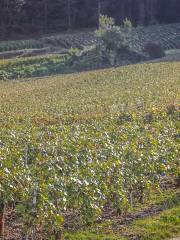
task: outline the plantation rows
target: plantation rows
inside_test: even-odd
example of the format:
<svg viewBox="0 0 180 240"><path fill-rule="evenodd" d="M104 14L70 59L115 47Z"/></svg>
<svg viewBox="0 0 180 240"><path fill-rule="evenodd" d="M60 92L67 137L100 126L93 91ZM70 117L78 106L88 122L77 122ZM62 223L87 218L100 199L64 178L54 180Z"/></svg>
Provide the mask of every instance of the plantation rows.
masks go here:
<svg viewBox="0 0 180 240"><path fill-rule="evenodd" d="M26 82L0 82L0 184L1 206L0 213L2 218L4 209L10 206L15 206L18 221L26 238L36 239L39 233L42 239L60 239L67 224L66 216L70 214L74 220L74 228L83 225L89 224L101 219L102 210L107 205L120 213L125 213L148 197L152 189L160 189L161 179L168 178L178 180L179 174L179 107L177 99L179 95L179 63L166 63L162 64L146 64L93 72L47 78Z"/></svg>
<svg viewBox="0 0 180 240"><path fill-rule="evenodd" d="M151 42L155 42L160 43L164 50L172 49L176 49L180 48L180 24L173 24L169 25L165 25L142 27L138 27L137 29L133 29L134 34L135 33L137 33L138 36L140 41L135 43L134 41L134 49L137 50L137 49L140 50L143 48L145 43Z"/></svg>
<svg viewBox="0 0 180 240"><path fill-rule="evenodd" d="M50 36L48 36L35 40L26 40L6 41L1 41L0 44L0 52L13 51L13 50L34 49L41 49L49 47L59 47L59 50L64 49L68 49L72 47L75 48L81 48L85 46L92 45L96 43L93 32L84 31L86 32L69 33Z"/></svg>
<svg viewBox="0 0 180 240"><path fill-rule="evenodd" d="M83 48L87 46L95 45L97 43L97 39L94 37L94 33L90 31L85 31L83 32L79 32L60 34L49 36L44 37L36 40L31 40L9 41L0 42L0 52L22 49L39 49L49 47L58 47L61 49L69 49L70 47L77 48ZM134 36L138 35L139 39L138 42L135 36L133 43L133 50L139 51L143 48L145 43L150 42L157 42L161 44L165 50L171 49L180 48L180 27L178 22L177 24L161 25L157 25L142 27L133 28L133 32Z"/></svg>
<svg viewBox="0 0 180 240"><path fill-rule="evenodd" d="M22 58L11 60L0 60L0 80L16 79L23 78L52 75L51 74L63 73L65 72L67 67L69 67L64 64L67 63L68 65L68 59L67 57L52 55L46 55L46 56Z"/></svg>
<svg viewBox="0 0 180 240"><path fill-rule="evenodd" d="M33 40L23 40L7 41L1 41L0 44L0 52L4 52L14 50L30 49L37 48L43 48L43 42L41 41L35 40L31 39Z"/></svg>
<svg viewBox="0 0 180 240"><path fill-rule="evenodd" d="M86 32L81 32L65 34L61 34L48 37L44 38L44 40L47 45L54 46L58 46L62 48L66 48L67 49L72 47L75 48L82 48L87 46L94 45L98 42L97 41L94 36L94 32L88 31L84 31Z"/></svg>
<svg viewBox="0 0 180 240"><path fill-rule="evenodd" d="M180 24L178 23L179 24L159 25L133 28L132 31L132 36L137 34L138 38L138 42L135 36L134 40L133 45L133 50L141 50L147 42L157 42L161 44L164 49L165 50L172 49L176 49L180 48ZM81 33L78 35L75 34L70 37L69 35L62 36L63 41L66 41L70 43L69 45L73 47L85 46L90 45L95 45L97 42L93 35L93 33L88 32L86 33Z"/></svg>
<svg viewBox="0 0 180 240"><path fill-rule="evenodd" d="M90 70L105 67L109 67L108 63L103 63L101 56L97 52L95 48L95 43L97 43L93 33L89 32L59 35L44 38L43 43L46 44L46 48L36 49L35 54L39 53L40 55L49 51L53 53L42 56L17 58L10 60L0 60L0 80L16 79L43 76L61 73L70 73L85 70ZM149 42L149 41L158 42L162 45L164 49L168 49L179 48L179 37L180 29L178 24L173 24L171 25L154 26L133 28L131 33L132 37L132 42L130 43L130 47L134 52L121 55L119 65L131 64L148 60L140 55L141 54L145 44ZM68 51L71 46L81 48L80 56L72 49ZM61 50L57 47L61 45ZM24 52L24 55L29 54Z"/></svg>
<svg viewBox="0 0 180 240"><path fill-rule="evenodd" d="M32 236L37 230L38 226L41 226L42 233L51 236L56 235L63 230L64 217L67 210L78 212L77 219L78 224L90 223L100 217L104 205L108 204L116 210L124 213L129 208L134 206L138 202L142 202L147 197L150 190L159 186L162 176L178 177L179 157L178 151L179 141L179 137L177 133L178 127L178 108L173 107L164 112L154 108L147 112L140 114L135 112L131 113L123 113L116 116L105 117L103 121L99 120L93 120L82 123L77 123L72 119L64 119L64 124L32 124L32 122L26 127L20 120L16 128L6 129L5 126L1 128L1 140L0 144L1 156L1 199L5 204L16 203L16 210L20 218L22 224L23 230L27 235Z"/></svg>
<svg viewBox="0 0 180 240"><path fill-rule="evenodd" d="M137 35L139 39L138 42L134 37L133 48L135 50L141 50L147 42L157 42L161 44L165 50L171 49L180 48L180 28L179 23L177 24L161 25L157 25L142 27L133 28L133 32L132 36L137 34ZM79 48L92 45L95 45L97 42L93 32L79 32L81 33L67 34L63 34L50 37L45 40L46 44L50 43L48 44L55 46L60 46L63 48L75 47Z"/></svg>

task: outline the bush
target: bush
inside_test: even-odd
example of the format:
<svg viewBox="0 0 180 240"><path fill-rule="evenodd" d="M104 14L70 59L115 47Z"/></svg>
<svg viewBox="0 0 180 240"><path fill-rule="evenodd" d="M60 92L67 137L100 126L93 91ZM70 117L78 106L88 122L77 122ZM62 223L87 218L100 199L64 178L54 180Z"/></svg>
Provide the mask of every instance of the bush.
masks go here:
<svg viewBox="0 0 180 240"><path fill-rule="evenodd" d="M128 50L130 47L132 37L131 30L132 25L130 21L127 19L125 19L123 25L121 26L116 26L113 18L108 17L104 15L101 15L100 18L99 22L100 24L99 28L95 33L96 37L99 39L99 43L98 48L99 52L102 56L103 59L105 57L104 56L109 59L109 63L112 65L115 65L120 52L126 50Z"/></svg>
<svg viewBox="0 0 180 240"><path fill-rule="evenodd" d="M160 58L165 56L165 53L163 49L160 44L151 42L152 43L147 43L144 47L144 52L150 56L152 58Z"/></svg>
<svg viewBox="0 0 180 240"><path fill-rule="evenodd" d="M9 76L7 72L3 70L0 70L0 80L7 80Z"/></svg>
<svg viewBox="0 0 180 240"><path fill-rule="evenodd" d="M71 66L72 66L75 61L77 61L80 53L80 50L77 48L70 48L68 52L68 65Z"/></svg>

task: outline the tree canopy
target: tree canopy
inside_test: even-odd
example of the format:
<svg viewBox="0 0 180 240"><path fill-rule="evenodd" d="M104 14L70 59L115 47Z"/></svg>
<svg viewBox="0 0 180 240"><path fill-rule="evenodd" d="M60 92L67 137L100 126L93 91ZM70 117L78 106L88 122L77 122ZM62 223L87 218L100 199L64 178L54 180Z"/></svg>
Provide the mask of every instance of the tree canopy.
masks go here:
<svg viewBox="0 0 180 240"><path fill-rule="evenodd" d="M153 22L151 21L169 22L180 21L180 0L101 0L0 0L0 36L10 35L11 33L16 34L37 32L39 33L60 31L69 29L80 28L94 27L98 25L98 19L100 14L106 14L114 18L117 23L122 22L126 17L131 20L135 24L145 24Z"/></svg>

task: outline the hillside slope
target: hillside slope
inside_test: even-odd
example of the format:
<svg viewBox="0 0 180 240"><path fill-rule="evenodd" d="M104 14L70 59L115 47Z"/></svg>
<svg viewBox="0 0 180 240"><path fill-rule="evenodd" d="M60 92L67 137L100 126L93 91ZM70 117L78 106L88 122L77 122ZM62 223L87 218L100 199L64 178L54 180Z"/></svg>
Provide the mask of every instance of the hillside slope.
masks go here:
<svg viewBox="0 0 180 240"><path fill-rule="evenodd" d="M179 92L180 66L180 62L176 62L172 63L142 64L104 70L65 75L59 75L51 77L35 78L28 82L0 82L0 93L1 99L0 104L1 110L4 109L1 114L5 111L6 113L14 116L18 115L31 116L35 111L36 117L39 115L47 115L60 117L66 115L81 115L88 113L92 115L99 113L115 112L125 108L135 108L141 105L145 107L149 107L155 105L164 105L174 100L179 98Z"/></svg>
<svg viewBox="0 0 180 240"><path fill-rule="evenodd" d="M62 75L57 75L52 77L32 78L27 81L0 81L0 167L1 186L0 192L6 204L5 225L5 240L12 240L23 240L23 229L26 234L35 234L35 239L54 239L54 233L67 232L66 238L71 240L124 239L124 237L105 236L115 230L115 234L123 235L127 239L141 239L146 240L163 239L180 236L179 227L174 225L179 222L179 216L174 216L175 212L179 213L179 201L175 195L179 196L178 182L179 166L179 131L180 61L170 63L159 63L141 64L82 73ZM92 233L79 233L75 236L68 232L75 229L78 230L92 223ZM107 221L111 226L106 229L101 236L95 223ZM152 220L135 221L133 226L129 226L132 220L155 214ZM163 232L156 227L156 223L163 228ZM151 205L162 202L158 208ZM156 201L152 200L155 191L156 195ZM161 212L166 208L167 212ZM35 192L37 197L34 201ZM142 212L142 207L146 208Z"/></svg>
<svg viewBox="0 0 180 240"><path fill-rule="evenodd" d="M0 41L0 58L21 56L36 55L51 53L64 53L65 49L74 48L82 48L94 45L97 43L97 39L94 36L94 30L84 30L82 31L75 31L49 35L35 40L28 40L6 41ZM172 49L176 49L180 48L180 23L176 23L174 24L154 25L143 27L144 26L133 28L132 30L132 34L133 42L132 40L133 50L137 51L141 51L144 45L148 42L156 42L160 43L165 50ZM26 49L26 51L22 52L23 49ZM136 36L138 36L138 41L136 37Z"/></svg>

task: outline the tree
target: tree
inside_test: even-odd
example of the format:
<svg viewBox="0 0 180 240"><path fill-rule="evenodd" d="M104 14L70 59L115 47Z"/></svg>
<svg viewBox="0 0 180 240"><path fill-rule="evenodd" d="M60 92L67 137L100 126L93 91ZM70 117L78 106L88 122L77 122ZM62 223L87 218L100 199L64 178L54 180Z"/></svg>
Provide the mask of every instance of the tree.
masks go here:
<svg viewBox="0 0 180 240"><path fill-rule="evenodd" d="M116 23L121 24L126 17L137 24L139 23L144 24L157 21L164 22L172 22L179 21L180 17L179 12L180 1L178 0L135 0L62 0L0 0L0 30L1 36L20 33L48 32L66 30L66 29L94 27L99 25L100 14L104 14L113 17Z"/></svg>
<svg viewBox="0 0 180 240"><path fill-rule="evenodd" d="M115 65L118 58L121 53L126 50L129 50L132 36L131 33L131 29L132 25L130 21L127 19L125 19L122 26L116 26L115 24L115 20L112 18L108 17L105 15L100 15L100 21L99 19L100 24L99 28L96 32L96 36L99 40L99 45L98 49L102 55L103 56L104 56L109 60L110 64Z"/></svg>
<svg viewBox="0 0 180 240"><path fill-rule="evenodd" d="M101 9L101 0L98 0L98 25L100 28L100 23Z"/></svg>
<svg viewBox="0 0 180 240"><path fill-rule="evenodd" d="M23 9L25 2L25 0L1 0L0 3L0 29L3 35L4 34L8 34L14 31L24 30L20 24L21 18L23 15Z"/></svg>
<svg viewBox="0 0 180 240"><path fill-rule="evenodd" d="M67 10L68 24L68 29L71 29L72 25L71 27L71 0L67 0Z"/></svg>

